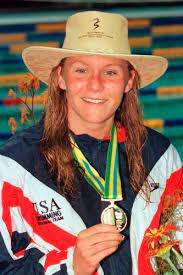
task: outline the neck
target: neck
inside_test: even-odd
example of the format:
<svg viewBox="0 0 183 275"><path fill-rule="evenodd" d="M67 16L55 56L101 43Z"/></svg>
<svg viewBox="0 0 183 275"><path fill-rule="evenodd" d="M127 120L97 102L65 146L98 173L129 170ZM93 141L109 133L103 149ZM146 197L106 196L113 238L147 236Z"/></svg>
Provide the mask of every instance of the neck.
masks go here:
<svg viewBox="0 0 183 275"><path fill-rule="evenodd" d="M113 123L113 119L110 119L112 120L106 122L106 121L102 123L90 123L86 122L78 124L75 120L75 123L69 123L69 127L76 135L83 134L87 134L97 139L102 139L110 135L110 133Z"/></svg>

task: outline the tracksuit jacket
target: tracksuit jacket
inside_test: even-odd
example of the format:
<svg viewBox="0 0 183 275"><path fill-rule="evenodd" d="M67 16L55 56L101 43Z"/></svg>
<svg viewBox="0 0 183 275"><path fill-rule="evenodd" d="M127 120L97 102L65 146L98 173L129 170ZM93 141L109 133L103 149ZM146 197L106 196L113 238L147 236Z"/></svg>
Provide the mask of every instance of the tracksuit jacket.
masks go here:
<svg viewBox="0 0 183 275"><path fill-rule="evenodd" d="M0 150L0 274L16 275L59 274L74 274L72 265L73 253L78 233L86 228L99 223L102 210L107 206L108 202L102 202L98 193L81 176L79 172L76 176L74 194L66 198L59 194L56 183L48 171L47 164L40 151L39 144L43 131L43 119L38 124L14 136ZM119 161L123 195L124 199L117 204L125 210L128 217L128 226L123 232L125 240L116 252L105 259L101 262L95 274L116 275L148 275L154 274L152 262L147 257L146 247L144 243L144 234L150 228L158 227L162 208L163 198L167 195L171 195L176 188L183 188L183 181L181 163L178 153L169 140L159 133L147 127L148 138L143 150L143 154L149 185L151 190L150 203L147 203L143 196L142 192L135 194L129 184L126 153L125 148L125 131L123 127L118 134ZM99 140L87 135L74 135L75 140L86 157L103 178L105 175L106 158L109 139Z"/></svg>

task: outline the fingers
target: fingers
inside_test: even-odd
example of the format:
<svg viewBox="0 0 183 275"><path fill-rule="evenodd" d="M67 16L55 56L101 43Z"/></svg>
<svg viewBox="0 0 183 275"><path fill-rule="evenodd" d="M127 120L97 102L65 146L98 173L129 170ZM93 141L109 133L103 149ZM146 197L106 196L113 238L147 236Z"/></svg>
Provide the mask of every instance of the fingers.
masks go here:
<svg viewBox="0 0 183 275"><path fill-rule="evenodd" d="M112 241L101 242L96 244L90 248L90 254L94 256L99 253L103 251L103 250L107 250L115 248L113 249L116 250L117 250L121 243L124 239L124 237L125 236L121 237L121 239L116 241L112 240Z"/></svg>
<svg viewBox="0 0 183 275"><path fill-rule="evenodd" d="M97 265L105 258L115 252L118 248L121 242L118 241L111 241L107 242L101 242L89 248L84 250L80 250L80 255L83 260L88 268L92 268L96 269ZM122 239L121 241L124 239L122 237Z"/></svg>
<svg viewBox="0 0 183 275"><path fill-rule="evenodd" d="M115 227L116 226L99 224L86 229L79 233L76 246L79 250L84 251L89 251L89 252L91 256L91 250L92 252L95 248L97 249L96 245L101 245L101 247L106 246L106 248L108 247L108 243L116 242L118 246L124 238L124 236L118 232L117 228Z"/></svg>
<svg viewBox="0 0 183 275"><path fill-rule="evenodd" d="M120 234L116 227L111 225L98 224L82 231L78 234L77 243L75 247L73 261L74 269L76 272L76 274L84 274L82 270L85 270L85 274L88 275L93 274L101 260L108 256L116 251L123 240L124 236Z"/></svg>
<svg viewBox="0 0 183 275"><path fill-rule="evenodd" d="M95 225L91 227L86 230L81 231L78 235L79 238L87 238L94 234L99 233L109 232L118 233L117 227L112 225L100 224L96 224L98 225Z"/></svg>
<svg viewBox="0 0 183 275"><path fill-rule="evenodd" d="M84 238L78 239L78 242L83 242L83 245L86 240L87 247L88 246L92 246L98 243L105 242L114 241L121 242L122 238L123 235L122 235L117 232L113 233L109 232L106 232L102 233L97 233L90 236L90 238Z"/></svg>
<svg viewBox="0 0 183 275"><path fill-rule="evenodd" d="M93 262L96 263L96 264L100 262L105 258L113 253L117 250L117 247L114 247L113 245L113 247L103 250L95 255L93 257Z"/></svg>
<svg viewBox="0 0 183 275"><path fill-rule="evenodd" d="M90 235L90 237L78 238L76 246L77 249L79 250L83 257L93 257L96 253L101 252L101 251L107 249L111 249L113 246L116 250L124 239L124 236L117 231L115 233L113 232L95 233L97 234Z"/></svg>

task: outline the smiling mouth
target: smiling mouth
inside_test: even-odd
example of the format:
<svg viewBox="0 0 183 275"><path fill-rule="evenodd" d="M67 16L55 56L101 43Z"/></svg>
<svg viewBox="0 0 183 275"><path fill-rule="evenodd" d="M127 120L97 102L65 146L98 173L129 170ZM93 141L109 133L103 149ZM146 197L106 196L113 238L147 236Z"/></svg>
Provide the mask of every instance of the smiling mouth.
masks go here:
<svg viewBox="0 0 183 275"><path fill-rule="evenodd" d="M81 98L86 102L92 103L99 104L106 102L106 100L102 99L97 99L85 98Z"/></svg>

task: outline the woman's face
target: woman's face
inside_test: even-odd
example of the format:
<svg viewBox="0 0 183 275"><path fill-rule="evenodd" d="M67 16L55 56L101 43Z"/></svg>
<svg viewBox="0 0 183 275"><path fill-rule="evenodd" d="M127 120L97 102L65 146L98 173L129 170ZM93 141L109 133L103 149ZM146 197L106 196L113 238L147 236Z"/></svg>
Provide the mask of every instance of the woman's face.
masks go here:
<svg viewBox="0 0 183 275"><path fill-rule="evenodd" d="M69 124L77 123L97 124L102 124L109 121L113 121L115 113L121 102L124 93L126 93L132 88L135 72L133 71L129 72L127 61L111 57L82 55L80 56L70 57L65 60L64 68L59 68L58 74L59 80L59 85L61 89L66 90L66 94L68 106L68 114Z"/></svg>

